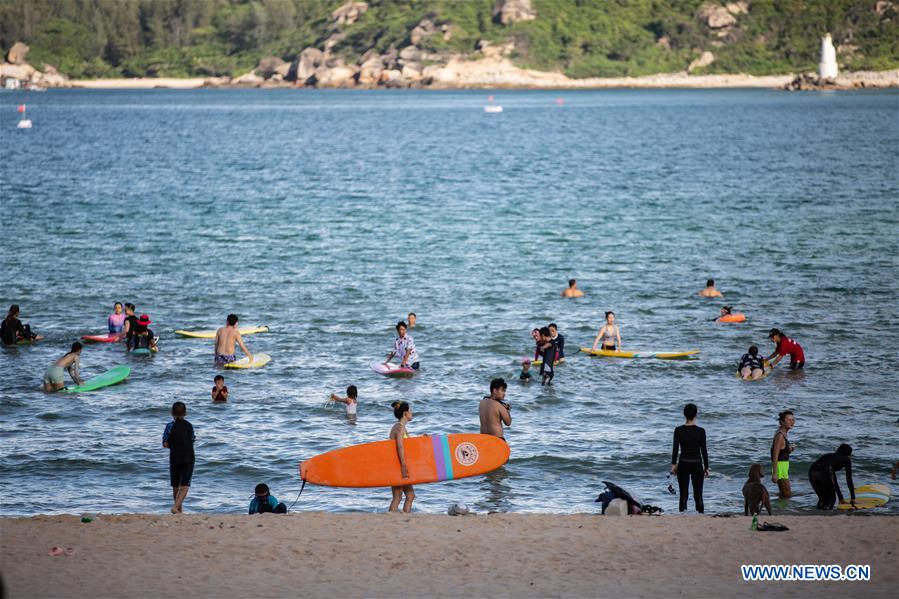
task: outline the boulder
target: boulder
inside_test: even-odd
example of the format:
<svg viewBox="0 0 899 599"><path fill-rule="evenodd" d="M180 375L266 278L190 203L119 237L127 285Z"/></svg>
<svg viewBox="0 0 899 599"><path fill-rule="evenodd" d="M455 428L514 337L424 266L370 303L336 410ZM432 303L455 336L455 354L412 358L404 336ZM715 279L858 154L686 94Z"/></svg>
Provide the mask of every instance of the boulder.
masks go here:
<svg viewBox="0 0 899 599"><path fill-rule="evenodd" d="M399 57L405 61L410 62L417 62L421 60L422 56L422 51L414 46L408 46L399 51Z"/></svg>
<svg viewBox="0 0 899 599"><path fill-rule="evenodd" d="M369 7L368 3L349 1L334 10L331 14L331 20L339 26L354 24L353 23L366 12Z"/></svg>
<svg viewBox="0 0 899 599"><path fill-rule="evenodd" d="M352 86L355 82L356 69L349 66L338 66L333 68L321 67L315 74L315 83L317 87L328 88L345 87Z"/></svg>
<svg viewBox="0 0 899 599"><path fill-rule="evenodd" d="M26 63L26 57L30 48L22 42L16 42L7 53L7 62L16 65L21 65Z"/></svg>
<svg viewBox="0 0 899 599"><path fill-rule="evenodd" d="M265 57L260 60L256 70L256 72L266 79L270 78L277 73L279 73L279 69L283 68L286 64L289 70L289 64L278 57L271 56L269 57Z"/></svg>
<svg viewBox="0 0 899 599"><path fill-rule="evenodd" d="M412 81L417 81L422 78L422 74L420 69L420 65L416 64L411 65L407 65L403 66L401 73L402 77L407 80Z"/></svg>
<svg viewBox="0 0 899 599"><path fill-rule="evenodd" d="M68 84L68 78L64 75L59 73L54 66L47 64L43 73L38 72L33 76L36 80L35 82L44 87L66 87Z"/></svg>
<svg viewBox="0 0 899 599"><path fill-rule="evenodd" d="M333 34L327 39L325 41L322 46L327 54L329 52L346 37L346 34L342 32L338 32Z"/></svg>
<svg viewBox="0 0 899 599"><path fill-rule="evenodd" d="M725 9L733 15L748 14L749 10L749 2L745 0L734 2L729 2L725 4Z"/></svg>
<svg viewBox="0 0 899 599"><path fill-rule="evenodd" d="M392 69L386 69L381 73L380 82L386 87L392 88L403 87L402 73L398 70Z"/></svg>
<svg viewBox="0 0 899 599"><path fill-rule="evenodd" d="M23 64L19 65L15 64L3 63L0 67L0 77L16 79L22 81L30 81L33 76L37 72L35 68L28 64Z"/></svg>
<svg viewBox="0 0 899 599"><path fill-rule="evenodd" d="M419 24L414 27L410 33L410 38L411 44L417 46L424 38L429 36L438 30L432 21L428 19L423 19Z"/></svg>
<svg viewBox="0 0 899 599"><path fill-rule="evenodd" d="M259 87L266 81L254 71L250 71L250 72L240 76L232 80L232 85L247 87Z"/></svg>
<svg viewBox="0 0 899 599"><path fill-rule="evenodd" d="M713 53L708 51L704 51L699 58L692 61L689 65L687 69L688 73L692 73L696 69L700 68L705 67L711 64L715 61L715 57Z"/></svg>
<svg viewBox="0 0 899 599"><path fill-rule="evenodd" d="M737 23L737 19L724 7L710 2L705 2L699 9L697 13L697 18L704 23L711 29L715 30L728 29Z"/></svg>
<svg viewBox="0 0 899 599"><path fill-rule="evenodd" d="M493 17L496 22L506 25L516 22L534 20L537 15L536 10L532 8L530 0L496 0L493 10Z"/></svg>
<svg viewBox="0 0 899 599"><path fill-rule="evenodd" d="M361 64L357 79L360 85L375 85L380 81L381 74L384 69L383 63L379 57L374 57L367 60Z"/></svg>
<svg viewBox="0 0 899 599"><path fill-rule="evenodd" d="M291 81L306 82L316 71L322 64L324 60L324 54L321 50L311 47L307 47L300 54L291 66L287 75L286 80Z"/></svg>

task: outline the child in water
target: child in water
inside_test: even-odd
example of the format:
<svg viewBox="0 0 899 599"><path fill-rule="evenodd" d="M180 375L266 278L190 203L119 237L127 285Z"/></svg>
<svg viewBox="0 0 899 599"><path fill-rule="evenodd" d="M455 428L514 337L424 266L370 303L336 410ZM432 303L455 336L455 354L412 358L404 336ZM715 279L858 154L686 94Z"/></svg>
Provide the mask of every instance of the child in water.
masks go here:
<svg viewBox="0 0 899 599"><path fill-rule="evenodd" d="M355 420L357 409L357 401L358 391L355 385L349 385L346 390L346 397L341 397L332 392L329 399L336 402L346 404L346 414L348 419Z"/></svg>
<svg viewBox="0 0 899 599"><path fill-rule="evenodd" d="M229 393L228 389L224 384L224 378L221 374L214 377L214 386L211 391L212 402L224 402L228 400Z"/></svg>
<svg viewBox="0 0 899 599"><path fill-rule="evenodd" d="M743 380L758 379L764 375L764 360L758 354L758 347L752 344L749 348L747 353L742 356L738 369L739 374Z"/></svg>
<svg viewBox="0 0 899 599"><path fill-rule="evenodd" d="M409 437L405 426L413 417L412 410L408 402L395 401L392 405L394 414L398 421L391 429L389 439L394 440L396 444L396 449L400 464L402 478L407 479L409 475L405 459L404 440ZM403 505L403 512L410 513L415 496L413 485L392 486L392 498L388 512L396 512L404 494L405 494L405 501Z"/></svg>
<svg viewBox="0 0 899 599"><path fill-rule="evenodd" d="M111 334L119 334L123 333L125 320L126 316L124 312L123 304L117 301L114 305L114 312L108 318L108 332Z"/></svg>
<svg viewBox="0 0 899 599"><path fill-rule="evenodd" d="M531 360L522 360L522 369L519 378L521 381L526 383L532 381L532 375L528 372L531 364Z"/></svg>

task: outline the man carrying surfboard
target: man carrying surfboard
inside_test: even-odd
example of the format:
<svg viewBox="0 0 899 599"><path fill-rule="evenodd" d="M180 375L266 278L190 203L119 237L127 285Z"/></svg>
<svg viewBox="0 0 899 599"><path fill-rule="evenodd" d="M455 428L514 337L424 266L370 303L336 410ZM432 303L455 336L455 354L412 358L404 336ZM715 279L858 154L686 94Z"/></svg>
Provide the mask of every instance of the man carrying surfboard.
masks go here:
<svg viewBox="0 0 899 599"><path fill-rule="evenodd" d="M253 361L253 355L246 347L243 342L238 326L238 316L230 313L227 317L227 325L218 329L215 338L215 365L222 366L236 361L235 348L235 344L238 344L247 357L250 363Z"/></svg>
<svg viewBox="0 0 899 599"><path fill-rule="evenodd" d="M512 421L510 412L512 407L505 400L507 385L503 378L496 378L490 382L490 395L483 398L479 405L480 433L492 435L504 440L504 432L503 425L511 426Z"/></svg>

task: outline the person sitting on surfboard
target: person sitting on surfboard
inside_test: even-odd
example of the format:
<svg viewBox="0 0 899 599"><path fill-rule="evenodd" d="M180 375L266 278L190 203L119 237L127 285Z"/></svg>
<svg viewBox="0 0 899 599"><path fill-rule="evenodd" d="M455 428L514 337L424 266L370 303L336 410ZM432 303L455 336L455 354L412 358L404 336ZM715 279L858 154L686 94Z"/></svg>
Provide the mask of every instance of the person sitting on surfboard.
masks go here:
<svg viewBox="0 0 899 599"><path fill-rule="evenodd" d="M108 318L107 324L108 326L108 332L112 334L117 333L121 333L123 332L126 315L123 312L123 304L119 302L115 302L114 307L114 312Z"/></svg>
<svg viewBox="0 0 899 599"><path fill-rule="evenodd" d="M827 454L818 459L810 466L808 474L809 480L818 497L817 510L828 510L833 509L837 497L840 503L844 503L844 499L837 482L836 472L845 468L846 482L850 492L850 504L855 506L855 491L852 478L852 465L851 460L852 448L847 444L841 444L836 452Z"/></svg>
<svg viewBox="0 0 899 599"><path fill-rule="evenodd" d="M621 340L619 327L615 323L615 313L608 310L605 314L606 322L599 331L594 341L592 349L596 350L601 341L603 350L612 351L618 351L621 346Z"/></svg>
<svg viewBox="0 0 899 599"><path fill-rule="evenodd" d="M246 347L243 342L238 326L238 316L230 313L227 317L227 325L218 329L215 338L215 354L214 359L215 365L222 366L236 361L235 348L235 344L239 345L241 349L247 357L249 362L253 362L253 355Z"/></svg>
<svg viewBox="0 0 899 599"><path fill-rule="evenodd" d="M147 314L142 314L139 318L133 331L127 342L128 350L144 349L155 350L156 346L155 338L153 332L148 326L152 322Z"/></svg>
<svg viewBox="0 0 899 599"><path fill-rule="evenodd" d="M706 287L698 292L699 296L711 298L723 298L723 294L715 287L715 283L714 279L707 279Z"/></svg>
<svg viewBox="0 0 899 599"><path fill-rule="evenodd" d="M409 436L406 430L406 425L413 417L412 409L407 401L394 401L392 405L395 417L399 420L391 429L389 439L396 441L396 448L401 470L402 479L409 478L409 475L405 458L404 441ZM405 494L405 501L403 505L403 512L408 513L412 511L412 504L415 498L414 490L412 485L392 486L392 498L388 512L396 512L404 494Z"/></svg>
<svg viewBox="0 0 899 599"><path fill-rule="evenodd" d="M0 337L5 345L14 345L20 342L29 342L41 340L43 337L32 332L29 325L24 325L18 318L20 310L19 305L13 304L10 308L7 315L0 325Z"/></svg>
<svg viewBox="0 0 899 599"><path fill-rule="evenodd" d="M387 366L394 356L399 356L401 360L400 367L416 370L420 367L418 354L412 336L407 334L407 326L404 321L400 321L396 326L397 336L395 343L394 350L389 354L384 362Z"/></svg>
<svg viewBox="0 0 899 599"><path fill-rule="evenodd" d="M568 282L568 287L561 292L561 296L565 298L578 298L584 296L584 294L581 290L577 288L577 283L575 279L570 279Z"/></svg>
<svg viewBox="0 0 899 599"><path fill-rule="evenodd" d="M803 348L796 342L782 333L779 329L774 328L769 331L769 338L776 344L775 351L766 360L773 368L786 355L790 355L790 370L803 369L805 361ZM772 358L775 361L771 362Z"/></svg>
<svg viewBox="0 0 899 599"><path fill-rule="evenodd" d="M748 348L748 352L742 355L738 368L738 372L743 380L756 379L760 379L764 374L764 366L763 359L758 354L758 350L757 346L753 345Z"/></svg>
<svg viewBox="0 0 899 599"><path fill-rule="evenodd" d="M555 362L559 362L565 359L564 352L565 337L558 332L558 327L556 323L550 323L548 326L552 339L557 347Z"/></svg>
<svg viewBox="0 0 899 599"><path fill-rule="evenodd" d="M332 392L330 395L330 400L336 402L346 404L346 414L348 419L355 420L357 412L357 403L358 391L356 385L349 385L346 390L346 397L341 397Z"/></svg>
<svg viewBox="0 0 899 599"><path fill-rule="evenodd" d="M494 436L504 440L504 432L503 425L511 426L511 406L505 400L507 385L503 378L496 378L490 382L490 395L483 397L479 405L480 433Z"/></svg>
<svg viewBox="0 0 899 599"><path fill-rule="evenodd" d="M80 360L80 354L83 347L80 342L74 342L71 347L71 350L62 357L57 360L49 367L44 376L43 381L43 391L50 392L56 391L64 387L64 370L67 370L77 386L84 383L79 374Z"/></svg>

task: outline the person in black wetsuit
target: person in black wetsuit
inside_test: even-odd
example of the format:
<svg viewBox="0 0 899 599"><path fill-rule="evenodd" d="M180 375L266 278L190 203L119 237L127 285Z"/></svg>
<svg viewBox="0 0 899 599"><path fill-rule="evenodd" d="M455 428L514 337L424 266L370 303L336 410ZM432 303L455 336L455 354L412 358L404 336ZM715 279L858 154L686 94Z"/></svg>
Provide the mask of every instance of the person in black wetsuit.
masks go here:
<svg viewBox="0 0 899 599"><path fill-rule="evenodd" d="M679 499L679 511L685 512L689 495L688 485L692 481L695 508L698 513L704 513L704 506L702 494L704 478L709 474L709 468L705 430L694 423L699 409L695 404L689 403L684 407L683 413L686 419L685 424L677 427L674 432L671 466L671 473L677 475L680 494ZM677 458L680 449L680 459Z"/></svg>
<svg viewBox="0 0 899 599"><path fill-rule="evenodd" d="M558 332L558 327L556 323L550 323L548 326L551 336L557 347L556 357L556 361L560 361L565 358L564 351L565 339L563 335Z"/></svg>
<svg viewBox="0 0 899 599"><path fill-rule="evenodd" d="M547 326L540 329L540 342L539 349L542 355L542 362L540 370L543 385L550 385L554 376L554 364L556 356L557 347L551 336L550 330Z"/></svg>
<svg viewBox="0 0 899 599"><path fill-rule="evenodd" d="M173 419L165 428L162 439L162 445L170 450L170 478L174 502L171 513L183 513L183 503L189 491L195 462L195 454L194 450L195 436L192 424L186 420L187 408L183 402L177 401L172 406L171 412Z"/></svg>
<svg viewBox="0 0 899 599"><path fill-rule="evenodd" d="M31 331L29 325L24 325L18 318L20 310L19 305L13 304L10 308L7 315L0 324L0 337L5 345L14 345L20 342L31 342L43 339L43 337L35 334Z"/></svg>
<svg viewBox="0 0 899 599"><path fill-rule="evenodd" d="M818 497L817 509L828 510L833 509L837 497L842 504L844 499L837 482L836 472L845 468L846 481L850 494L851 502L854 506L855 498L855 492L851 470L851 460L852 448L847 444L841 444L836 452L830 453L821 457L810 466L808 476L811 484Z"/></svg>

